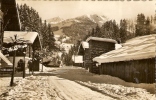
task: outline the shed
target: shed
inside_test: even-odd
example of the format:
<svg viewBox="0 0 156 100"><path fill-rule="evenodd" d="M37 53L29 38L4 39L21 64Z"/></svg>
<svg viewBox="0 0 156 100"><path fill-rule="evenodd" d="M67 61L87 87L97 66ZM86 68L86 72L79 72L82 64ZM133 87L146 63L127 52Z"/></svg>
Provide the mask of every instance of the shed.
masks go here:
<svg viewBox="0 0 156 100"><path fill-rule="evenodd" d="M41 44L39 36L37 32L33 32L17 31L4 31L4 36L3 43L4 41L3 45L4 47L7 46L13 42L11 38L11 37L14 38L14 35L17 35L17 38L23 40L27 41L26 42L27 45L28 43L28 49L29 47L28 51L29 49L27 56L34 58L33 55L35 55L30 53L34 53L36 47L40 47L41 49ZM19 59L24 59L24 56L23 51L19 50L16 52L16 57L17 55L16 59L15 66L17 66L17 63ZM34 67L35 65L34 70L35 71L39 71L39 61L34 60ZM9 55L10 62L11 61L13 60L13 52L10 52ZM34 52L31 52L32 51Z"/></svg>
<svg viewBox="0 0 156 100"><path fill-rule="evenodd" d="M72 58L73 64L74 66L78 66L82 67L83 65L83 56L79 55L73 55Z"/></svg>
<svg viewBox="0 0 156 100"><path fill-rule="evenodd" d="M94 58L93 61L97 62L99 64L100 74L105 74L110 75L121 78L122 79L129 82L133 82L150 83L154 83L155 64L155 60L156 52L155 54L156 48L155 50L156 44L156 34L152 34L150 35L142 36L131 39L127 41L122 45L124 46L116 50L111 51Z"/></svg>
<svg viewBox="0 0 156 100"><path fill-rule="evenodd" d="M79 55L83 55L84 67L87 69L89 69L89 71L95 73L99 73L99 71L95 64L96 63L93 63L92 59L95 57L99 56L104 53L108 52L115 49L115 44L118 42L112 39L104 38L94 37L90 37L86 39L87 40L80 43L82 44L80 44L78 53Z"/></svg>

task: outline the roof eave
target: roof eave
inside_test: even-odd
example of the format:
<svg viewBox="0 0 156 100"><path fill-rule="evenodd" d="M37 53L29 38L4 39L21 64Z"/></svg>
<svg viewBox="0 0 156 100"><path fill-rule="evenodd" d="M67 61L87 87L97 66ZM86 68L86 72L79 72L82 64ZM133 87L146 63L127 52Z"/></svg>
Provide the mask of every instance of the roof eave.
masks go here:
<svg viewBox="0 0 156 100"><path fill-rule="evenodd" d="M110 63L115 62L126 61L139 60L146 59L155 58L156 55L155 52L145 52L147 53L142 53L135 55L129 55L114 57L106 57L108 58L97 57L93 58L93 61L100 63Z"/></svg>

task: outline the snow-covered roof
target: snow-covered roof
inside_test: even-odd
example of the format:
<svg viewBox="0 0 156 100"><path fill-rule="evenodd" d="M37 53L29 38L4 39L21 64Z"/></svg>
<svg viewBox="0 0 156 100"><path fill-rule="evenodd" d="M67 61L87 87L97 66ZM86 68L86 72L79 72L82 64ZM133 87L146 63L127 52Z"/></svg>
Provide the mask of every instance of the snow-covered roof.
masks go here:
<svg viewBox="0 0 156 100"><path fill-rule="evenodd" d="M88 38L87 38L86 42L87 40L87 42L91 40L100 41L108 42L117 43L117 41L112 39L104 38L94 37L90 37Z"/></svg>
<svg viewBox="0 0 156 100"><path fill-rule="evenodd" d="M84 41L81 42L83 48L86 49L84 48L89 48L89 43Z"/></svg>
<svg viewBox="0 0 156 100"><path fill-rule="evenodd" d="M4 41L3 39L4 43L8 43L12 42L11 38L10 38L11 36L14 40L14 35L17 35L17 39L27 40L29 44L30 42L32 45L35 40L37 36L38 38L38 33L37 32L33 32L19 31L4 31Z"/></svg>
<svg viewBox="0 0 156 100"><path fill-rule="evenodd" d="M150 35L142 36L131 39L127 41L122 45L124 46L116 50L111 51L107 53L103 54L98 57L93 58L93 61L95 61L99 63L101 63L116 62L123 61L136 60L143 59L154 58L156 55L156 48L155 50L156 46L156 34L152 34Z"/></svg>
<svg viewBox="0 0 156 100"><path fill-rule="evenodd" d="M89 48L89 43L85 41L82 41L80 45L79 44L78 53L82 50L79 49L82 47L82 49L86 50L84 49ZM81 45L82 45L82 46L81 47Z"/></svg>
<svg viewBox="0 0 156 100"><path fill-rule="evenodd" d="M115 44L115 49L118 49L122 47L122 45L120 44Z"/></svg>
<svg viewBox="0 0 156 100"><path fill-rule="evenodd" d="M39 36L37 32L33 32L19 31L4 31L4 37L3 42L6 43L12 43L13 42L11 38L15 39L14 38L14 36L17 35L17 39L25 40L28 44L33 44L36 38L38 38L40 47L43 48L41 46L41 42Z"/></svg>
<svg viewBox="0 0 156 100"><path fill-rule="evenodd" d="M14 65L3 55L0 51L0 58L4 59L2 60L4 61L9 65Z"/></svg>

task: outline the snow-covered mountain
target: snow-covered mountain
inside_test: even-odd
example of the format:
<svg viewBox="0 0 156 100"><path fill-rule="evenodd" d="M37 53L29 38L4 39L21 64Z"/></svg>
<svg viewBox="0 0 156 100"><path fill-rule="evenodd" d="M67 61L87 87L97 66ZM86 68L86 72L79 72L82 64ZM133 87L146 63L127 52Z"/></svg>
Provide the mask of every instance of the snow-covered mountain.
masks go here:
<svg viewBox="0 0 156 100"><path fill-rule="evenodd" d="M95 14L91 15L87 14L88 15L84 15L79 17L74 18L77 20L89 20L93 22L94 23L96 23L100 25L101 27L102 24L108 20L108 18L107 17L103 15L99 15Z"/></svg>
<svg viewBox="0 0 156 100"><path fill-rule="evenodd" d="M51 24L56 24L61 22L65 19L63 19L59 17L53 17L55 18L48 19L47 22Z"/></svg>
<svg viewBox="0 0 156 100"><path fill-rule="evenodd" d="M107 21L109 19L107 17L103 15L99 15L95 14L91 15L87 14L88 15L84 15L73 18L71 18L64 20L63 18L57 17L52 18L47 20L47 22L53 24L57 24L71 22L75 22L80 23L84 21L93 21L91 22L96 23L100 25Z"/></svg>
<svg viewBox="0 0 156 100"><path fill-rule="evenodd" d="M109 19L103 15L100 15L94 14L92 15L84 15L73 18L68 19L64 20L62 18L58 17L52 18L47 20L48 23L51 23L52 29L55 35L65 35L71 38L70 39L69 41L68 39L68 43L75 43L77 40L82 39L90 32L91 32L93 27L94 29L97 25L102 26L104 22L105 22Z"/></svg>

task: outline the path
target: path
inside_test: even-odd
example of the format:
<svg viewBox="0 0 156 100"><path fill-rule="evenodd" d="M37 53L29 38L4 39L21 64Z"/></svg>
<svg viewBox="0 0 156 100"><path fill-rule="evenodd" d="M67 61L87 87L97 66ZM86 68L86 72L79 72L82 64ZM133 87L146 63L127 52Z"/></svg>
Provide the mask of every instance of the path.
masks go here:
<svg viewBox="0 0 156 100"><path fill-rule="evenodd" d="M77 83L73 81L68 80L56 77L57 76L50 76L49 79L49 84L51 85L55 85L50 87L53 88L56 92L58 96L61 100L113 100L113 99L109 97L95 91L92 91L92 90Z"/></svg>

